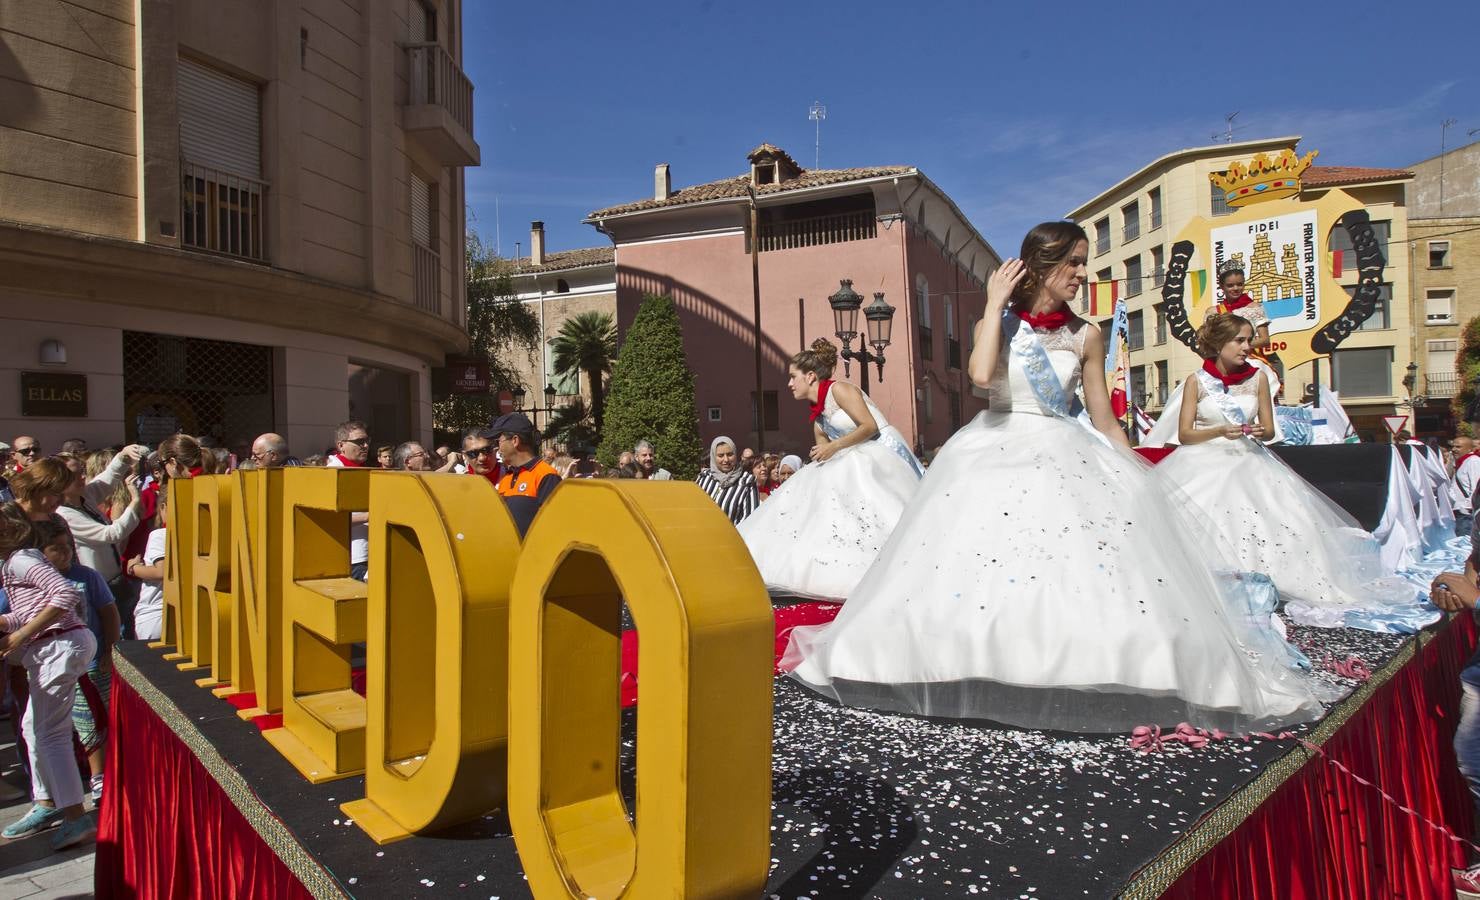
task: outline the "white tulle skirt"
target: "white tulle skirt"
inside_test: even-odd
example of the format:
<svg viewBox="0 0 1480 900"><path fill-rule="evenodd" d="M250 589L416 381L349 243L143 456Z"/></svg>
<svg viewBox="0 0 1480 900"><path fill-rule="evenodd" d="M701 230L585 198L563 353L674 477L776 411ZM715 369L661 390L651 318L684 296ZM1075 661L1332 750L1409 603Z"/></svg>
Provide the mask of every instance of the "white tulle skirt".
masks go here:
<svg viewBox="0 0 1480 900"><path fill-rule="evenodd" d="M1382 567L1379 543L1350 516L1272 453L1248 440L1219 439L1180 447L1153 470L1155 479L1189 500L1201 520L1221 544L1235 556L1240 567L1270 575L1296 623L1331 627L1346 622L1348 612L1380 615L1395 607L1411 607L1417 600L1414 586Z"/></svg>
<svg viewBox="0 0 1480 900"><path fill-rule="evenodd" d="M825 462L808 464L790 477L737 526L769 590L777 594L835 600L849 597L870 567L921 483L915 469L903 455L906 445L895 430L887 426L889 440L871 440L842 450Z"/></svg>
<svg viewBox="0 0 1480 900"><path fill-rule="evenodd" d="M795 631L783 663L800 682L845 704L933 716L989 720L1023 727L1081 732L1124 732L1142 724L1174 725L1182 721L1234 731L1277 727L1317 718L1322 710L1303 677L1287 666L1284 653L1269 650L1244 618L1226 608L1212 567L1192 543L1144 464L1128 452L1112 449L1074 422L1030 414L986 411L955 434L937 457L893 534L835 622Z"/></svg>

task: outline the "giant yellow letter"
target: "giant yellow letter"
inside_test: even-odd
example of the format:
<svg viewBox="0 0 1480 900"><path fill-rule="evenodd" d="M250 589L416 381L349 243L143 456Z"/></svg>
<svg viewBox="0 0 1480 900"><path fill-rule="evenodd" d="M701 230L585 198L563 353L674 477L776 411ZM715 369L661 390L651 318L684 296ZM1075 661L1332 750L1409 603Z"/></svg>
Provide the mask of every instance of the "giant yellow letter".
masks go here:
<svg viewBox="0 0 1480 900"><path fill-rule="evenodd" d="M164 578L162 584L163 604L160 641L149 645L156 647L173 646L174 650L163 655L164 660L179 661L180 669L192 669L198 667L191 659L194 649L192 637L194 621L194 584L192 573L195 550L195 525L193 513L193 479L169 479L164 486L168 523Z"/></svg>
<svg viewBox="0 0 1480 900"><path fill-rule="evenodd" d="M256 706L238 712L244 719L277 712L282 709L282 512L283 469L264 469L234 474L231 508L233 524L234 558L231 570L234 600L231 622L231 687L225 693L254 693Z"/></svg>
<svg viewBox="0 0 1480 900"><path fill-rule="evenodd" d="M470 819L504 804L507 769L507 694L508 591L519 555L519 534L501 499L486 478L408 474L376 475L371 486L372 543L367 641L366 797L342 805L343 811L380 844Z"/></svg>
<svg viewBox="0 0 1480 900"><path fill-rule="evenodd" d="M769 598L745 546L729 521L697 486L680 482L571 481L549 499L528 533L510 596L509 818L531 891L540 898L739 897L759 894L768 874L774 625ZM640 634L636 833L629 823L619 787L620 697L620 606L625 599Z"/></svg>
<svg viewBox="0 0 1480 900"><path fill-rule="evenodd" d="M350 653L352 643L365 641L367 585L349 577L350 512L368 509L370 469L295 468L284 471L283 534L285 563L283 574L283 727L263 734L312 784L357 774L364 768L365 702L351 687Z"/></svg>
<svg viewBox="0 0 1480 900"><path fill-rule="evenodd" d="M230 501L231 493L230 476L200 476L192 480L192 500L189 507L181 509L182 514L188 514L194 523L194 540L190 550L194 557L190 577L190 607L192 659L197 666L211 668L211 674L197 681L200 686L212 686L230 679L231 655L230 643L233 600L231 594L231 559L232 555Z"/></svg>

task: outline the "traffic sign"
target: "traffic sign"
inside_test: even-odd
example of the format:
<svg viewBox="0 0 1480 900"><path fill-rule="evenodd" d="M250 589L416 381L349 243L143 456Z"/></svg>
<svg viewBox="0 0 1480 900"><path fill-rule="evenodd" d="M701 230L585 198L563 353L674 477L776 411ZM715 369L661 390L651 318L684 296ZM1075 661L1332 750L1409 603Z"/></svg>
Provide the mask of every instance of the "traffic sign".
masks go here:
<svg viewBox="0 0 1480 900"><path fill-rule="evenodd" d="M1398 432L1404 428L1408 419L1408 415L1391 415L1387 416L1383 416L1383 421L1386 427L1393 436L1396 436Z"/></svg>

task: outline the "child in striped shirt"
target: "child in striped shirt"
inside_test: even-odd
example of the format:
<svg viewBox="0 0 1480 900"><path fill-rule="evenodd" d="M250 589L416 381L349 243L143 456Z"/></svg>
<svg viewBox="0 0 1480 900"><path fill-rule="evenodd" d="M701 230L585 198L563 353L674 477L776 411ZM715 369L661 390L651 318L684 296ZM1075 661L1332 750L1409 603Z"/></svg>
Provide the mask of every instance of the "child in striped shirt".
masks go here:
<svg viewBox="0 0 1480 900"><path fill-rule="evenodd" d="M78 680L94 656L96 640L78 615L81 597L76 588L50 564L37 545L36 527L15 503L0 507L0 577L12 611L0 616L0 657L26 668L29 684L29 701L21 726L28 747L35 802L26 815L0 832L6 838L18 838L60 822L61 827L51 841L54 849L61 850L95 838L96 825L83 809L84 789L72 750L72 704Z"/></svg>

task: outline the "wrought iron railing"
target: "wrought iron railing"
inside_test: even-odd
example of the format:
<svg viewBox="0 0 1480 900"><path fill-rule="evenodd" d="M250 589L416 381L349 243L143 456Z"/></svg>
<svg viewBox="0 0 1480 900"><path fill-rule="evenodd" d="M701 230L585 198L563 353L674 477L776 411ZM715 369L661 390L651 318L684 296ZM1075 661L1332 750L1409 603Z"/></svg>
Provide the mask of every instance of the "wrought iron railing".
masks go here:
<svg viewBox="0 0 1480 900"><path fill-rule="evenodd" d="M187 248L232 256L258 262L266 262L265 217L267 183L183 160L181 165L182 245Z"/></svg>
<svg viewBox="0 0 1480 900"><path fill-rule="evenodd" d="M473 85L445 48L436 43L424 42L405 45L408 56L409 105L428 105L441 106L471 135L473 131Z"/></svg>
<svg viewBox="0 0 1480 900"><path fill-rule="evenodd" d="M873 211L866 211L828 215L790 221L765 223L759 225L759 250L763 252L814 246L874 238L877 234L877 222Z"/></svg>
<svg viewBox="0 0 1480 900"><path fill-rule="evenodd" d="M417 307L440 315L440 261L438 253L418 243L413 243L414 262L413 267L413 299Z"/></svg>
<svg viewBox="0 0 1480 900"><path fill-rule="evenodd" d="M1425 394L1430 397L1453 397L1458 391L1458 374L1453 372L1446 373L1432 373L1425 375Z"/></svg>

